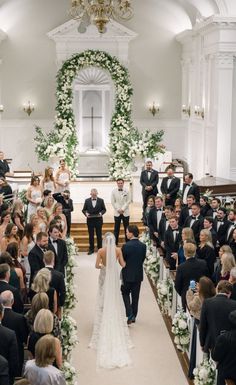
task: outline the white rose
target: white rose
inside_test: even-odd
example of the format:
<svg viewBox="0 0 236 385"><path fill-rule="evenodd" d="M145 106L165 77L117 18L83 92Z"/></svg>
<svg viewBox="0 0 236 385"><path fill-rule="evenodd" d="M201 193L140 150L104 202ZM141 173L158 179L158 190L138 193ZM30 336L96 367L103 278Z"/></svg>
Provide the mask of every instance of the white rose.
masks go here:
<svg viewBox="0 0 236 385"><path fill-rule="evenodd" d="M187 328L187 324L186 321L185 321L181 319L179 321L179 328L184 330L185 329Z"/></svg>
<svg viewBox="0 0 236 385"><path fill-rule="evenodd" d="M205 381L208 379L208 374L209 374L206 368L200 368L199 373L199 378Z"/></svg>

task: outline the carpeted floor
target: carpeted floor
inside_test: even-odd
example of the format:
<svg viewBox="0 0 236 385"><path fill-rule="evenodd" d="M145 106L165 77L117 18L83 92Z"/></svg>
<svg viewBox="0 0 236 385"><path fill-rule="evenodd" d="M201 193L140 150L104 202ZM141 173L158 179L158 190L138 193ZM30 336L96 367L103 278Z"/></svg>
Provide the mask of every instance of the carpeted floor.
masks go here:
<svg viewBox="0 0 236 385"><path fill-rule="evenodd" d="M87 348L91 336L97 287L97 280L99 271L94 268L95 256L88 256L83 252L77 257L79 266L76 273L76 279L78 299L78 304L72 316L77 320L80 342L77 348L74 350L72 363L77 369L79 374L78 379L79 385L186 385L187 382L177 357L149 284L146 277L142 285L141 292L139 312L137 322L129 328L134 348L130 352L133 363L132 367L123 369L107 370L96 370L96 352Z"/></svg>

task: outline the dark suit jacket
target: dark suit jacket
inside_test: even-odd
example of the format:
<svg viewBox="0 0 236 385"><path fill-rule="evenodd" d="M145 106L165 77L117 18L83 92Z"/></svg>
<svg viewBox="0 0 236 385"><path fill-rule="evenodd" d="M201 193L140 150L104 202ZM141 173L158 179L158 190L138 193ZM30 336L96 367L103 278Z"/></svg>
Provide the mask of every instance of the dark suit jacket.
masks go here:
<svg viewBox="0 0 236 385"><path fill-rule="evenodd" d="M211 217L215 219L214 216L214 212L218 211L216 210L218 209L214 210L210 207L208 211L207 212L206 216Z"/></svg>
<svg viewBox="0 0 236 385"><path fill-rule="evenodd" d="M180 212L179 223L180 227L183 227L185 222L185 221L190 214L190 210L189 212L190 208L188 206L184 206L181 210Z"/></svg>
<svg viewBox="0 0 236 385"><path fill-rule="evenodd" d="M38 271L44 267L43 256L44 253L40 247L36 244L35 245L31 250L28 256L28 260L30 265L31 272L30 277L30 287L32 283L34 278Z"/></svg>
<svg viewBox="0 0 236 385"><path fill-rule="evenodd" d="M13 197L13 194L12 189L10 185L4 185L6 186L2 186L0 189L0 194L3 195L4 195L4 199L9 199Z"/></svg>
<svg viewBox="0 0 236 385"><path fill-rule="evenodd" d="M222 245L226 244L227 232L229 227L231 223L225 218L222 223L217 230L217 219L214 220L213 227L217 234L217 239L219 243L220 246L224 246Z"/></svg>
<svg viewBox="0 0 236 385"><path fill-rule="evenodd" d="M122 249L123 257L126 263L126 265L122 270L122 274L123 282L141 282L143 279L143 263L146 257L146 245L138 240L139 239L133 239L129 241L122 247Z"/></svg>
<svg viewBox="0 0 236 385"><path fill-rule="evenodd" d="M53 196L56 201L62 204L63 209L63 213L67 216L74 210L73 205L73 201L69 197L68 202L64 199L63 195L60 194L62 193L54 193Z"/></svg>
<svg viewBox="0 0 236 385"><path fill-rule="evenodd" d="M201 206L200 213L203 217L206 217L208 212L209 212L210 208L210 206L207 202L204 206Z"/></svg>
<svg viewBox="0 0 236 385"><path fill-rule="evenodd" d="M94 207L93 207L91 198L87 198L84 203L84 205L82 211L85 216L86 216L86 213L88 213L91 215L97 215L101 214L101 221L102 219L102 215L105 214L106 210L105 204L103 199L99 198L97 198L96 206ZM89 219L90 221L90 218L87 218L87 223Z"/></svg>
<svg viewBox="0 0 236 385"><path fill-rule="evenodd" d="M29 332L27 324L26 319L23 314L19 314L8 308L5 308L4 312L4 316L2 321L2 325L14 331L16 335L18 348L19 358L19 364L20 362L18 376L22 376L22 368L24 360L24 345L25 343L26 345Z"/></svg>
<svg viewBox="0 0 236 385"><path fill-rule="evenodd" d="M57 246L57 253L51 241L49 237L48 244L48 249L53 251L55 255L55 264L54 268L58 271L65 275L65 266L67 265L68 261L68 253L66 243L63 239L58 239Z"/></svg>
<svg viewBox="0 0 236 385"><path fill-rule="evenodd" d="M165 234L164 245L166 253L166 258L170 266L171 271L172 270L175 270L176 265L176 261L171 256L171 254L175 252L177 253L179 249L182 238L181 235L182 231L180 227L177 228L178 233L176 233L175 241L174 242L173 232L170 226L169 226Z"/></svg>
<svg viewBox="0 0 236 385"><path fill-rule="evenodd" d="M214 228L212 227L210 230L211 233L213 246L216 247L217 239L217 234Z"/></svg>
<svg viewBox="0 0 236 385"><path fill-rule="evenodd" d="M151 186L153 187L152 191L148 192L147 193L155 195L159 192L158 191L157 185L159 181L159 176L158 171L154 170L152 170L150 180L148 178L148 174L147 170L143 170L141 173L140 179L140 183L142 186L142 193L145 194L146 192L145 187L147 186Z"/></svg>
<svg viewBox="0 0 236 385"><path fill-rule="evenodd" d="M215 252L214 248L213 248L208 245L206 245L203 247L202 248L198 247L196 252L197 254L198 259L201 259L206 261L208 267L209 273L209 275L211 278L214 272L214 265L216 258Z"/></svg>
<svg viewBox="0 0 236 385"><path fill-rule="evenodd" d="M198 202L199 204L200 198L200 190L198 185L194 182L193 181L188 192L187 196L189 195L193 195L195 198L196 202ZM186 185L184 182L183 187L183 194L184 196L185 187L186 189Z"/></svg>
<svg viewBox="0 0 236 385"><path fill-rule="evenodd" d="M180 188L180 179L176 177L174 177L172 178L170 183L169 188L167 183L169 179L168 177L164 177L161 184L161 190L162 194L168 194L170 195L170 199L166 199L165 202L166 205L173 205L177 197L178 192Z"/></svg>
<svg viewBox="0 0 236 385"><path fill-rule="evenodd" d="M51 279L50 286L52 287L56 290L58 298L58 306L59 306L63 307L64 305L66 292L65 283L64 277L62 273L50 267L46 267L51 271Z"/></svg>
<svg viewBox="0 0 236 385"><path fill-rule="evenodd" d="M233 330L223 332L217 337L215 347L211 354L212 358L218 363L217 368L220 375L223 379L231 379L236 381L236 331L235 324Z"/></svg>
<svg viewBox="0 0 236 385"><path fill-rule="evenodd" d="M157 211L156 207L154 207L150 210L149 217L149 226L150 234L152 237L154 232L159 232L159 228L160 224L162 218L164 218L164 209L162 212L162 216L159 222L159 227L157 224Z"/></svg>
<svg viewBox="0 0 236 385"><path fill-rule="evenodd" d="M2 160L4 161L0 161L0 177L5 177L5 174L10 171L9 166L6 160Z"/></svg>
<svg viewBox="0 0 236 385"><path fill-rule="evenodd" d="M9 290L13 293L14 299L13 310L18 313L23 313L23 309L24 309L23 303L19 290L14 287L8 283L4 281L0 281L0 294L4 291Z"/></svg>
<svg viewBox="0 0 236 385"><path fill-rule="evenodd" d="M191 227L193 231L195 240L198 245L199 242L199 238L200 232L203 228L203 224L204 218L200 215L199 214L197 221L196 219L192 226L193 227ZM188 216L185 221L183 228L190 227L190 225L192 220L192 216Z"/></svg>
<svg viewBox="0 0 236 385"><path fill-rule="evenodd" d="M200 322L200 343L206 353L209 349L213 349L215 346L217 337L220 335L221 331L229 330L233 327L228 318L231 311L236 310L236 301L229 299L224 295L219 294L214 297L207 299L203 302L201 313Z"/></svg>
<svg viewBox="0 0 236 385"><path fill-rule="evenodd" d="M188 259L177 267L175 282L175 288L178 294L181 296L182 300L182 304L184 309L186 308L186 293L189 287L190 281L194 280L198 282L201 277L203 276L207 276L208 274L208 270L206 262L204 260L200 260L195 257Z"/></svg>
<svg viewBox="0 0 236 385"><path fill-rule="evenodd" d="M165 236L165 234L166 232L169 227L169 223L164 214L163 214L161 219L159 223L159 230L160 240L164 242Z"/></svg>
<svg viewBox="0 0 236 385"><path fill-rule="evenodd" d="M8 362L9 370L10 383L13 383L13 378L18 375L19 367L18 349L16 336L14 331L11 330L1 325L0 326L0 355L4 357Z"/></svg>
<svg viewBox="0 0 236 385"><path fill-rule="evenodd" d="M9 385L9 371L8 362L1 354L0 356L0 385Z"/></svg>

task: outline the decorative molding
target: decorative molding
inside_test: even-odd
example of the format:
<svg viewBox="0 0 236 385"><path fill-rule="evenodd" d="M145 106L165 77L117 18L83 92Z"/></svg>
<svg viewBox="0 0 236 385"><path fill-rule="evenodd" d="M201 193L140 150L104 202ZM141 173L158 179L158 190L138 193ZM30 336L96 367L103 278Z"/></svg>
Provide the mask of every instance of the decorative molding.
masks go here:
<svg viewBox="0 0 236 385"><path fill-rule="evenodd" d="M215 56L216 64L218 68L231 69L233 70L234 64L234 57L233 53L229 52L223 52L215 54Z"/></svg>

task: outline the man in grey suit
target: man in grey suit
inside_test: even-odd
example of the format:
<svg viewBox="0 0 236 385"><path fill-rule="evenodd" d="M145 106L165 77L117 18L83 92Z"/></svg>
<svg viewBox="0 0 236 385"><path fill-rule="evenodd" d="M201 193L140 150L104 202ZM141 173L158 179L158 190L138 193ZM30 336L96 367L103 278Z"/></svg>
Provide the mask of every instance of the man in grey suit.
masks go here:
<svg viewBox="0 0 236 385"><path fill-rule="evenodd" d="M122 281L121 290L126 311L126 315L128 319L127 322L128 325L135 322L138 311L139 293L140 293L141 283L143 280L143 263L145 259L146 255L146 245L138 240L139 232L138 227L134 225L133 226L129 225L127 229L127 237L129 240L122 248L123 257L127 265L122 269Z"/></svg>
<svg viewBox="0 0 236 385"><path fill-rule="evenodd" d="M114 222L115 220L114 229L114 233L116 240L116 245L118 245L120 228L121 220L123 223L125 233L126 243L127 241L126 230L129 225L129 207L131 200L130 192L126 189L124 187L124 181L122 178L118 178L116 182L117 182L117 188L112 191L111 198L111 202L114 209Z"/></svg>

